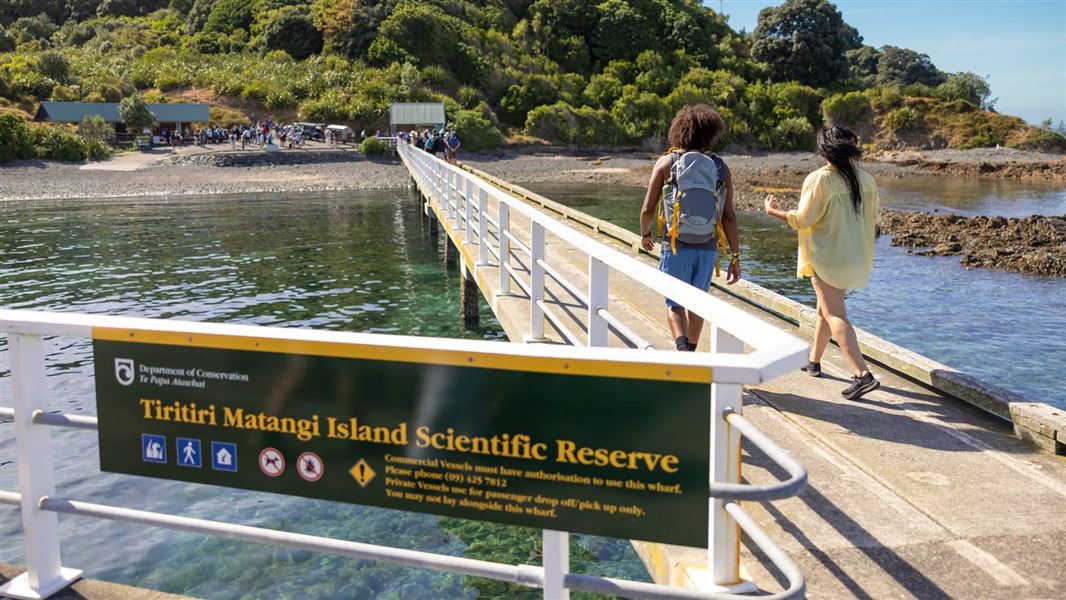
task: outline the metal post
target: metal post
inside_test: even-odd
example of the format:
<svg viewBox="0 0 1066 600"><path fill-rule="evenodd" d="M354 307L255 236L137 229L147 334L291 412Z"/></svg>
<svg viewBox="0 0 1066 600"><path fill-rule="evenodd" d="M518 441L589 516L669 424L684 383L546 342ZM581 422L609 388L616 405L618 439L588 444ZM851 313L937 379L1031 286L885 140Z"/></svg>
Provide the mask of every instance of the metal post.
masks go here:
<svg viewBox="0 0 1066 600"><path fill-rule="evenodd" d="M49 428L33 425L33 412L45 409L46 384L44 343L40 335L13 334L9 336L16 447L21 497L21 513L27 571L0 587L0 595L16 598L31 599L44 598L67 586L81 576L81 571L62 567L60 560L60 543L57 514L40 510L38 503L40 498L55 495L52 447Z"/></svg>
<svg viewBox="0 0 1066 600"><path fill-rule="evenodd" d="M510 264L510 241L507 235L509 232L509 206L501 200L498 204L499 230L499 290L497 295L506 295L510 293L510 273L507 271Z"/></svg>
<svg viewBox="0 0 1066 600"><path fill-rule="evenodd" d="M464 203L464 217L465 221L464 236L464 243L470 244L473 237L472 219L473 211L473 206L472 202L474 186L472 178L466 178L466 193Z"/></svg>
<svg viewBox="0 0 1066 600"><path fill-rule="evenodd" d="M608 308L609 294L608 282L609 274L609 269L606 264L592 256L589 256L589 280L588 331L588 346L606 346L608 337L608 325L605 319L598 313L599 309L604 309Z"/></svg>
<svg viewBox="0 0 1066 600"><path fill-rule="evenodd" d="M570 596L569 591L564 585L564 578L569 569L569 536L567 532L548 530L543 530L542 537L543 542L542 549L542 565L544 569L544 584L543 591L545 600L569 600Z"/></svg>
<svg viewBox="0 0 1066 600"><path fill-rule="evenodd" d="M753 592L757 589L752 582L743 580L740 574L740 526L727 514L722 499L710 498L709 512L708 567L711 590L727 590L734 593L744 593ZM711 383L711 481L739 483L741 463L741 435L724 419L724 412L728 407L740 414L742 408L742 390L739 384ZM743 345L739 340L714 324L712 329L711 344L714 353L742 353Z"/></svg>
<svg viewBox="0 0 1066 600"><path fill-rule="evenodd" d="M543 226L536 222L531 222L531 258L530 269L531 273L530 286L530 333L525 341L530 342L545 341L544 325L545 315L538 301L543 301L544 295L544 284L545 272L543 267L539 265L538 261L544 258L545 250L545 234Z"/></svg>
<svg viewBox="0 0 1066 600"><path fill-rule="evenodd" d="M478 197L478 240L479 250L477 266L489 265L488 233L487 202L487 192L484 188L479 186Z"/></svg>

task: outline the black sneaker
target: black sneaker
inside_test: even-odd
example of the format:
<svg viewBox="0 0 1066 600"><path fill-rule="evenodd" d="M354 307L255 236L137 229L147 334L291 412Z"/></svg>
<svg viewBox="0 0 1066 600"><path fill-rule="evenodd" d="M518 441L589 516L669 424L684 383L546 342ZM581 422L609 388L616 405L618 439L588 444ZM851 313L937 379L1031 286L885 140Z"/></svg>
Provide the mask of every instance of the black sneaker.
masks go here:
<svg viewBox="0 0 1066 600"><path fill-rule="evenodd" d="M812 377L821 377L822 373L820 363L816 362L808 361L807 366L801 367L801 371L805 372Z"/></svg>
<svg viewBox="0 0 1066 600"><path fill-rule="evenodd" d="M840 393L845 399L852 400L856 400L860 398L864 395L879 388L881 383L873 377L872 373L868 372L863 377L853 377L851 385Z"/></svg>

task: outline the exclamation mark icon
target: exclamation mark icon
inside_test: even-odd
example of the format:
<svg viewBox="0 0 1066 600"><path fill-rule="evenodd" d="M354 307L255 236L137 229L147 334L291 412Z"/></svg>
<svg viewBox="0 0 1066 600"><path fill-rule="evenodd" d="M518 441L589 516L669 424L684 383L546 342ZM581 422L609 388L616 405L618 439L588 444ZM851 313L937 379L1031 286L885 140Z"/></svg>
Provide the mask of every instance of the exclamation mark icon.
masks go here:
<svg viewBox="0 0 1066 600"><path fill-rule="evenodd" d="M368 465L364 459L360 459L349 471L350 474L361 487L364 487L374 478L376 474L372 468Z"/></svg>

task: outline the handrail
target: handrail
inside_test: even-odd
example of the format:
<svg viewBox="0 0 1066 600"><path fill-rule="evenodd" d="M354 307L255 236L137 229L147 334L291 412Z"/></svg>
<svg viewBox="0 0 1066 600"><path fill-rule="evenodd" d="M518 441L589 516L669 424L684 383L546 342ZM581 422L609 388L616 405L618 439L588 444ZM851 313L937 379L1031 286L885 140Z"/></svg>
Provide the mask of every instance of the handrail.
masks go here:
<svg viewBox="0 0 1066 600"><path fill-rule="evenodd" d="M804 467L786 451L771 440L743 416L731 408L726 408L723 412L725 420L762 451L779 466L786 470L790 478L777 484L767 485L753 485L711 481L709 494L713 497L728 500L764 501L787 498L797 495L807 484L808 477Z"/></svg>
<svg viewBox="0 0 1066 600"><path fill-rule="evenodd" d="M730 333L753 348L786 347L798 353L806 352L805 343L727 303L600 242L579 233L563 223L544 214L499 188L492 187L489 192L497 201L543 227L545 231L556 236L587 255L594 256L614 270L625 273L640 284L654 289L673 299L707 320L720 324ZM466 178L474 176L469 172L440 160L426 153L401 144L398 148L402 159L429 162L437 169ZM802 360L787 360L782 364L763 364L764 376L768 379L792 370L802 364Z"/></svg>

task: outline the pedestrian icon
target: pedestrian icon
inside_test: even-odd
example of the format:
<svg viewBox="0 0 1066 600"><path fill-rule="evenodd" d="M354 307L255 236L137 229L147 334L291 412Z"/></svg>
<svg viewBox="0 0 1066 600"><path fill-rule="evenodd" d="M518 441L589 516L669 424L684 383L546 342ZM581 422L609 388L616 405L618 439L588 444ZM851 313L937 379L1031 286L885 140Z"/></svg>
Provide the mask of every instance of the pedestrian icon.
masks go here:
<svg viewBox="0 0 1066 600"><path fill-rule="evenodd" d="M375 477L376 473L370 467L364 459L360 459L349 471L352 476L361 487L364 487Z"/></svg>
<svg viewBox="0 0 1066 600"><path fill-rule="evenodd" d="M178 437L176 441L177 457L177 462L178 466L202 468L201 444L200 440L196 439L182 438Z"/></svg>
<svg viewBox="0 0 1066 600"><path fill-rule="evenodd" d="M304 452L297 460L297 470L300 477L309 482L314 482L320 479L324 473L324 465L321 458L316 454L312 452Z"/></svg>
<svg viewBox="0 0 1066 600"><path fill-rule="evenodd" d="M237 453L236 444L232 443L211 441L211 453L212 469L222 471L237 472Z"/></svg>
<svg viewBox="0 0 1066 600"><path fill-rule="evenodd" d="M166 463L166 438L162 435L142 434L142 459L147 462L162 463Z"/></svg>
<svg viewBox="0 0 1066 600"><path fill-rule="evenodd" d="M284 470L286 466L284 456L276 448L268 447L261 451L259 457L259 466L263 473L271 477L278 477Z"/></svg>

